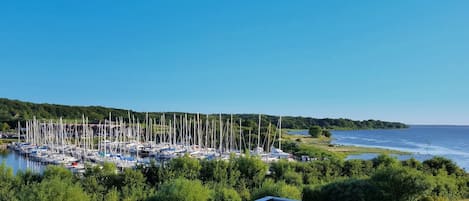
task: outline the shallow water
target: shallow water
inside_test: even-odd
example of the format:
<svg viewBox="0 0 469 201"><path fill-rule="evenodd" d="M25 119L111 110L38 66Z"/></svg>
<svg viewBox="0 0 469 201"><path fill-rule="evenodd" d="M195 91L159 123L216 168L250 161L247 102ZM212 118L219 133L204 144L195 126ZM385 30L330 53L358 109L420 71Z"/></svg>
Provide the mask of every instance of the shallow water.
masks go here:
<svg viewBox="0 0 469 201"><path fill-rule="evenodd" d="M333 144L351 145L399 150L414 153L411 155L420 160L424 160L436 156L443 156L452 160L465 169L469 171L469 126L412 126L407 129L385 130L364 130L342 131L333 131ZM369 159L377 155L369 154L351 156L351 158ZM295 131L294 134L307 134L307 131ZM411 156L399 156L398 159L407 159Z"/></svg>
<svg viewBox="0 0 469 201"><path fill-rule="evenodd" d="M17 153L13 151L9 151L8 153L2 154L0 156L0 162L5 162L7 166L11 167L16 175L16 173L20 170L24 171L28 169L34 172L42 172L46 166L42 164L41 163L29 160L27 157L22 156Z"/></svg>

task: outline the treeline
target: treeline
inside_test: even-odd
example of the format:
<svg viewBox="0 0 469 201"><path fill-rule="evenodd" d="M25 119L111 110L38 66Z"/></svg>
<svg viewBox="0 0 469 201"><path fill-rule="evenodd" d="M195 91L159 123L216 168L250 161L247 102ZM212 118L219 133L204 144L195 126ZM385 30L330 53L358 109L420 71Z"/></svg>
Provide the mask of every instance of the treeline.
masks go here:
<svg viewBox="0 0 469 201"><path fill-rule="evenodd" d="M113 164L105 164L102 168L90 166L82 177L76 176L64 168L50 165L42 174L27 172L20 172L15 175L4 164L0 165L0 200L37 201L59 200L66 201L140 201L244 201L253 200L267 196L277 196L300 200L329 201L377 201L440 201L445 200L449 201L468 198L469 176L450 160L438 157L421 162L414 159L399 161L384 154L372 160L351 160L345 161L338 159L321 160L308 162L293 162L281 161L273 163L269 166L256 157L233 157L228 160L200 160L187 157L176 158L163 165L152 164L148 167L139 167L135 169L126 169L118 174Z"/></svg>
<svg viewBox="0 0 469 201"><path fill-rule="evenodd" d="M127 118L129 114L142 121L146 118L147 113L97 106L71 106L51 104L40 104L0 98L0 123L7 123L11 128L15 128L18 121L30 120L34 117L41 119L56 119L61 117L65 119L80 119L84 114L92 122L98 122L108 118L110 112L115 117L120 117ZM384 129L407 128L405 124L394 122L388 122L376 120L355 121L348 119L333 119L327 118L323 119L319 119L308 117L297 117L287 116L282 118L282 127L288 129L307 129L313 126L320 126L327 129ZM245 127L256 128L258 123L258 114L234 114L233 117L236 122L241 118ZM278 123L279 117L270 115L262 115L262 126L265 127L270 123L274 126ZM163 113L159 112L149 112L148 117L155 119L159 119ZM184 113L165 112L166 115L171 116L174 114L183 115ZM224 120L230 118L230 114L221 114ZM209 118L219 118L218 114L210 114ZM188 113L189 118L197 114ZM204 117L206 115L200 114Z"/></svg>

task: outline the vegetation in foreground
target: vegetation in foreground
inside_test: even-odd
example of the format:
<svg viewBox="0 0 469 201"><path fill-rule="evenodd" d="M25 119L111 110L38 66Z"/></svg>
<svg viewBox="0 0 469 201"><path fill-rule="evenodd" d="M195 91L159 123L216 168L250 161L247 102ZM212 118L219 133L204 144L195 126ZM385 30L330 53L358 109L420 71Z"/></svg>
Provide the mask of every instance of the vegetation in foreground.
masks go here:
<svg viewBox="0 0 469 201"><path fill-rule="evenodd" d="M118 174L113 164L105 164L102 168L96 167L88 168L84 176L78 177L62 167L50 166L41 175L29 172L20 172L16 175L4 164L0 165L0 200L36 200L40 201L57 200L72 201L76 200L85 201L89 200L98 201L136 200L157 201L216 201L229 200L233 201L252 200L269 195L301 200L330 201L336 200L351 201L359 200L364 201L413 201L456 200L468 198L469 178L468 174L448 159L438 157L422 162L412 159L401 162L384 154L372 160L351 160L345 161L335 158L306 162L295 162L279 161L269 166L256 157L249 156L224 160L200 160L184 157L174 159L162 166L153 164L148 167L139 167L135 169L126 169Z"/></svg>

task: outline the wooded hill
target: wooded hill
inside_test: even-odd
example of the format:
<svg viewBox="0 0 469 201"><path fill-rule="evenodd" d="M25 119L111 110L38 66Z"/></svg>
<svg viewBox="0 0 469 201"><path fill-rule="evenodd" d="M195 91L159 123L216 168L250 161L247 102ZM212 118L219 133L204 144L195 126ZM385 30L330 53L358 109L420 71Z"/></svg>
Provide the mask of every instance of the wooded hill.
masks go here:
<svg viewBox="0 0 469 201"><path fill-rule="evenodd" d="M122 117L126 119L130 115L141 121L145 119L146 113L142 112L98 106L73 106L53 104L40 104L16 100L12 100L4 98L0 98L0 123L7 123L12 128L16 127L18 121L31 120L34 116L39 119L56 119L61 117L68 120L77 119L81 119L83 115L88 118L91 122L98 122L108 118L110 112L113 117ZM282 128L291 129L305 129L317 125L329 129L386 129L407 128L406 124L395 122L388 122L377 120L356 121L342 118L338 119L325 118L321 119L309 117L302 117L284 116L282 119ZM233 114L233 118L237 123L240 117L243 122L243 126L253 128L257 127L258 118L258 114ZM279 116L268 115L262 114L262 125L267 126L269 122L276 126L279 119ZM148 117L155 119L159 119L164 112L149 112ZM165 112L166 117L171 117L173 114L180 115L186 114L182 112ZM209 118L218 118L220 114L209 114ZM230 118L231 114L222 114L222 118L226 119ZM198 114L186 113L190 118ZM203 118L206 114L200 114Z"/></svg>

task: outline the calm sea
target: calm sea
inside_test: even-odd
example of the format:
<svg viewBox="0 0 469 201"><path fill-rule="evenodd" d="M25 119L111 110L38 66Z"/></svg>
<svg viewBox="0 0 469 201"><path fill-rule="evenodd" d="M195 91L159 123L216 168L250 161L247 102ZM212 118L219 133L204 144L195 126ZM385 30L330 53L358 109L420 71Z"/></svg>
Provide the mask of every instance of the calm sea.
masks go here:
<svg viewBox="0 0 469 201"><path fill-rule="evenodd" d="M407 129L385 130L365 130L343 131L333 131L333 144L351 145L392 149L405 151L413 153L412 156L399 156L400 160L412 157L423 160L436 156L443 156L451 159L459 165L469 171L469 126L412 126ZM357 158L368 159L377 156L372 154L362 154L364 155L351 156L351 158ZM301 134L307 134L307 131L298 131L292 133Z"/></svg>

